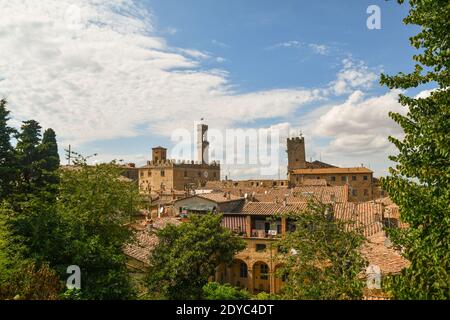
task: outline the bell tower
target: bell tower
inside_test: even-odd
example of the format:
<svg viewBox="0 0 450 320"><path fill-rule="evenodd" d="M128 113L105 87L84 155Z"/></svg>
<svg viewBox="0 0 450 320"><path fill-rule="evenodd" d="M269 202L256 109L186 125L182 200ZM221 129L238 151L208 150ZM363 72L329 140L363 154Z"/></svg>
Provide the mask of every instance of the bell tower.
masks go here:
<svg viewBox="0 0 450 320"><path fill-rule="evenodd" d="M208 126L204 124L199 124L197 127L197 157L198 161L202 164L208 164L209 162L209 143L207 140Z"/></svg>
<svg viewBox="0 0 450 320"><path fill-rule="evenodd" d="M288 172L295 169L303 169L307 167L306 163L305 146L305 140L303 136L302 136L287 139L288 166Z"/></svg>

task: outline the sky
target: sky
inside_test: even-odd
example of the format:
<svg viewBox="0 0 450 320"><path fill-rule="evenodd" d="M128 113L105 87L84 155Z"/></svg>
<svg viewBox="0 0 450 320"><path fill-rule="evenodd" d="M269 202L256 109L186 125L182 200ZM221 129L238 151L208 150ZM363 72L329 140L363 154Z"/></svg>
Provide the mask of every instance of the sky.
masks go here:
<svg viewBox="0 0 450 320"><path fill-rule="evenodd" d="M268 176L260 171L260 162L252 164L223 164L222 175L234 179L285 177L286 172L285 138L301 133L305 136L307 160L319 160L339 166L368 166L379 176L386 175L390 163L387 157L396 151L387 139L389 135L400 137L403 131L388 117L389 111L405 114L407 110L397 102L398 92L379 85L380 73L409 72L413 67L412 55L418 52L410 46L408 38L418 32L415 26L404 26L402 19L407 15L408 7L392 1L377 0L313 1L287 0L214 0L0 0L0 97L7 97L12 118L11 125L19 128L22 120L35 119L45 128L53 128L57 134L61 158L64 163L65 149L70 144L73 150L85 155L97 154L93 161L101 162L120 159L142 165L151 158L151 148L160 145L167 147L173 158L181 158L173 152L180 142L174 138L181 132L194 133L194 124L203 118L212 130L223 132L230 129L279 131L277 171ZM381 14L381 29L368 29L366 22L370 15L366 9L371 5L379 6ZM410 95L426 94L430 88L422 88L405 92ZM248 148L248 156L259 151Z"/></svg>

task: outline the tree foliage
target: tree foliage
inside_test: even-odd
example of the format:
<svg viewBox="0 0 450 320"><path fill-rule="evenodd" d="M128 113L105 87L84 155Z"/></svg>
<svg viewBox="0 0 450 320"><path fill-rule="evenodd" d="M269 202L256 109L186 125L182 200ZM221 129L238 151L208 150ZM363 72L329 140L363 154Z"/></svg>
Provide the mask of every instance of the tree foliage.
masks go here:
<svg viewBox="0 0 450 320"><path fill-rule="evenodd" d="M331 208L321 203L311 202L307 210L301 214L292 214L287 217L295 222L295 231L287 233L286 237L277 243L280 254L279 258L283 263L278 272L277 276L286 280L282 290L281 296L286 299L300 300L307 299L361 299L365 283L361 278L361 274L366 266L366 262L361 255L359 250L364 238L352 222L334 219Z"/></svg>
<svg viewBox="0 0 450 320"><path fill-rule="evenodd" d="M251 296L249 292L245 290L231 286L230 284L222 284L215 282L210 282L203 287L203 299L208 300L248 300Z"/></svg>
<svg viewBox="0 0 450 320"><path fill-rule="evenodd" d="M10 196L12 192L16 173L14 160L15 160L14 154L14 150L11 144L11 137L16 133L14 129L8 126L9 114L10 113L6 108L7 102L3 98L0 102L0 202L6 197Z"/></svg>
<svg viewBox="0 0 450 320"><path fill-rule="evenodd" d="M121 177L123 169L116 163L88 166L85 159L79 157L75 161L76 166L61 170L55 131L47 128L41 140L41 127L35 120L25 121L16 137L18 142L14 150L11 146L12 129L6 126L9 113L6 109L6 102L2 101L0 107L0 130L2 162L9 165L12 173L11 188L9 193L4 192L6 188L1 189L3 203L0 207L0 285L1 297L9 299L56 299L63 289L61 283L65 282L68 276L66 272L68 266L79 265L82 272L82 291L68 292L59 297L66 299L125 299L134 297L134 291L126 264L126 257L122 250L123 246L133 240L133 233L126 225L137 210L140 202L137 186ZM12 160L5 161L5 155L11 156ZM2 167L2 174L7 171ZM2 182L7 180L2 176Z"/></svg>
<svg viewBox="0 0 450 320"><path fill-rule="evenodd" d="M404 19L404 23L417 25L421 28L419 33L410 39L411 45L420 52L412 58L416 62L414 71L408 74L402 73L392 76L382 75L381 83L391 88L407 89L430 83L436 87L427 97L409 97L405 94L400 95L400 103L409 109L407 114L390 113L391 117L401 126L404 132L404 137L399 139L392 137L388 138L398 148L398 154L389 158L397 164L390 171L390 176L383 180L383 186L400 209L401 219L410 225L407 230L391 230L390 234L395 243L403 248L405 257L411 261L411 266L403 271L401 275L391 278L389 289L395 298L404 299L448 299L450 295L450 239L449 235L450 227L450 98L449 90L450 80L449 70L450 58L450 6L447 0L409 0L410 9L409 15Z"/></svg>
<svg viewBox="0 0 450 320"><path fill-rule="evenodd" d="M210 277L214 276L216 267L223 263L230 263L234 255L245 248L245 244L243 240L235 235L229 230L221 226L222 215L208 214L206 215L190 215L190 221L179 226L169 225L165 228L156 232L160 242L152 251L150 257L150 266L146 281L148 290L153 293L157 293L167 299L201 299L203 294L203 287L207 284Z"/></svg>
<svg viewBox="0 0 450 320"><path fill-rule="evenodd" d="M68 265L79 265L82 272L82 297L86 299L125 299L133 297L135 293L132 284L126 265L126 257L122 250L123 246L133 240L133 232L125 226L136 213L140 202L139 194L135 185L131 182L121 179L121 169L116 163L89 166L81 161L76 168L65 170L61 173L61 184L57 206L57 211L63 227L62 234L64 246L54 262L60 272L64 272Z"/></svg>

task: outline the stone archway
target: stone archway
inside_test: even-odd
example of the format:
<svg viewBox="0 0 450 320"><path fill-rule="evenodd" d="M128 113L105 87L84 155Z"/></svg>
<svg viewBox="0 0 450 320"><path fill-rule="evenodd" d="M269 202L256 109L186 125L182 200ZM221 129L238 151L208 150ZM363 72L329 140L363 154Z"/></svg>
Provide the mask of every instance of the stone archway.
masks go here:
<svg viewBox="0 0 450 320"><path fill-rule="evenodd" d="M249 274L249 270L248 266L246 262L240 259L234 259L229 269L230 271L230 277L229 282L234 286L242 288L249 289L249 284L248 282L250 277Z"/></svg>
<svg viewBox="0 0 450 320"><path fill-rule="evenodd" d="M257 261L253 266L252 271L253 269L253 289L255 293L264 292L270 293L271 292L271 288L270 279L271 281L270 270L269 265L266 263L261 261Z"/></svg>

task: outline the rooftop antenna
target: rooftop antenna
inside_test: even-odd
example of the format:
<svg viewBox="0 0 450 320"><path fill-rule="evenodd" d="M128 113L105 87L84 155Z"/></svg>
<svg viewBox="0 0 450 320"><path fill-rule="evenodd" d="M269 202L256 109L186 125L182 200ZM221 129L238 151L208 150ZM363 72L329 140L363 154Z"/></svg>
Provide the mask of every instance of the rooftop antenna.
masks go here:
<svg viewBox="0 0 450 320"><path fill-rule="evenodd" d="M69 143L68 156L68 166L72 165L71 164L71 146Z"/></svg>

